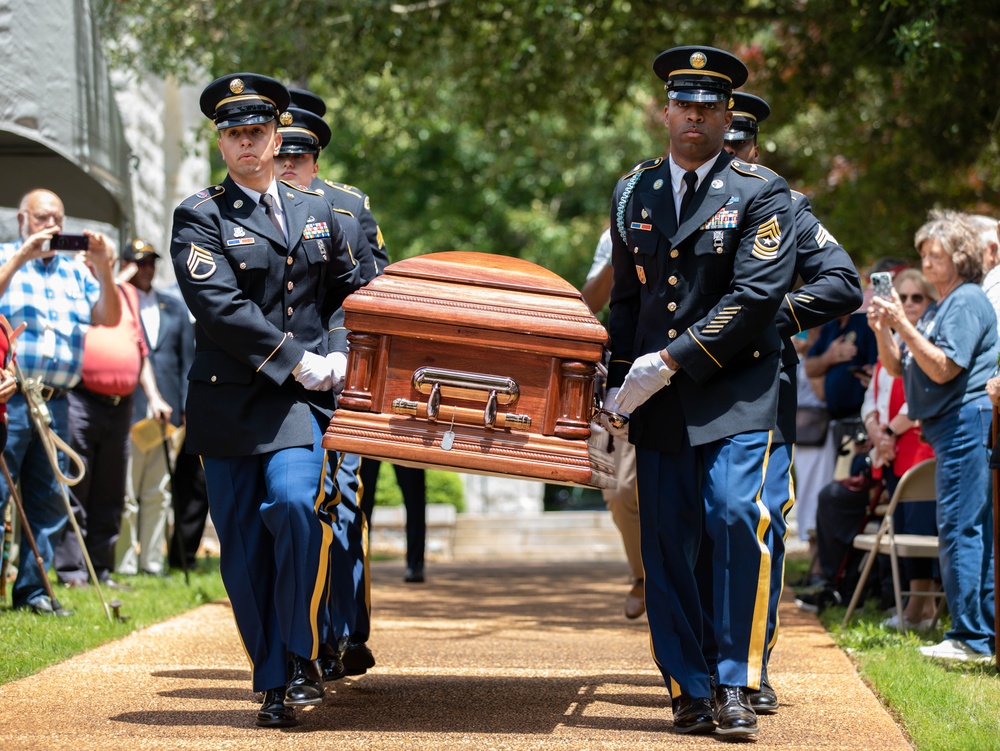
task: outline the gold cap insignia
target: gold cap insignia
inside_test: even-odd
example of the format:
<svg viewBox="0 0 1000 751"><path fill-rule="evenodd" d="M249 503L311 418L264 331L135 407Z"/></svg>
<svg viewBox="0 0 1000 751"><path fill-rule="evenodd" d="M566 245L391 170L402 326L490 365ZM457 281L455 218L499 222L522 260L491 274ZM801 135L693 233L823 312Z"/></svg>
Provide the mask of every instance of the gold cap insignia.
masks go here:
<svg viewBox="0 0 1000 751"><path fill-rule="evenodd" d="M236 78L231 81L229 86L231 93L236 94L241 94L244 90L244 83L240 78Z"/></svg>
<svg viewBox="0 0 1000 751"><path fill-rule="evenodd" d="M701 52L695 52L690 56L689 61L692 67L696 69L703 69L707 64L707 58L705 54Z"/></svg>
<svg viewBox="0 0 1000 751"><path fill-rule="evenodd" d="M280 116L279 121L281 125L286 126L291 125L293 121L293 117L290 112L285 111Z"/></svg>

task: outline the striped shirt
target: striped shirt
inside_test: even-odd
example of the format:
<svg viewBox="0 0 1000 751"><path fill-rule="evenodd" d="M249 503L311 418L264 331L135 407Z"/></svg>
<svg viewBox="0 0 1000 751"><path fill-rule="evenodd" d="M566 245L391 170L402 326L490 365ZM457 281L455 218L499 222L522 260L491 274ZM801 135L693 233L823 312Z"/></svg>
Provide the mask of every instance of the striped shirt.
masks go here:
<svg viewBox="0 0 1000 751"><path fill-rule="evenodd" d="M90 324L91 311L101 295L99 283L82 262L58 254L50 260L33 259L16 271L5 294L0 297L0 311L15 329L22 322L27 322L27 328L18 338L16 344L17 361L25 377L33 377L54 388L71 388L79 382L82 370L84 335ZM22 243L17 242L0 245L0 264L9 261Z"/></svg>

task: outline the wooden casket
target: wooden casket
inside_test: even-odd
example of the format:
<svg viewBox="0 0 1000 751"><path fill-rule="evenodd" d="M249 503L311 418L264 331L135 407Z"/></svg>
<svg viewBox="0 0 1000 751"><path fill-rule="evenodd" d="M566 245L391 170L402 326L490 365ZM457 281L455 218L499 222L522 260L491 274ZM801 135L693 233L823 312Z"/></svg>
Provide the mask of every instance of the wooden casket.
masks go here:
<svg viewBox="0 0 1000 751"><path fill-rule="evenodd" d="M589 444L596 375L608 335L574 287L550 271L524 260L491 254L455 251L417 257L390 264L382 275L347 298L344 307L350 345L344 391L323 440L323 447L406 465L454 469L462 472L518 476L553 483L609 487L613 482L613 457Z"/></svg>

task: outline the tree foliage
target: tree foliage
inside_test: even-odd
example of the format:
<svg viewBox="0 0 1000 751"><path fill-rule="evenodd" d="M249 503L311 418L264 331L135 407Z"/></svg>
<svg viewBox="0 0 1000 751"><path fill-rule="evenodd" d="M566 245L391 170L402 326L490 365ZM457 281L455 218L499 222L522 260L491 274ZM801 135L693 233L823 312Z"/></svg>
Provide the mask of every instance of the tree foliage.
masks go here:
<svg viewBox="0 0 1000 751"><path fill-rule="evenodd" d="M369 193L395 258L453 247L514 254L542 263L579 285L608 212L608 198L616 178L636 161L663 152L662 87L649 68L657 51L678 44L711 44L737 52L752 70L747 90L769 99L774 113L762 130L764 161L812 196L817 212L859 262L909 249L913 232L933 204L993 212L1000 183L997 130L1000 119L1000 0L679 0L566 0L561 3L457 0L320 2L316 0L259 0L253 4L208 0L96 0L105 36L118 63L201 81L236 70L257 70L314 89L330 102L334 141L321 162L327 176L357 184Z"/></svg>

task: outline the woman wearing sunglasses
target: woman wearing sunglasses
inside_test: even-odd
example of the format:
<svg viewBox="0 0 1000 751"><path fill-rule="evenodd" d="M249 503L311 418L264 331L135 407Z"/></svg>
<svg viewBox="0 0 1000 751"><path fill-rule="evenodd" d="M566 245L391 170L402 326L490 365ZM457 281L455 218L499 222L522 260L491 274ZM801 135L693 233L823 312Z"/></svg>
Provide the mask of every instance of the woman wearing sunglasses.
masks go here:
<svg viewBox="0 0 1000 751"><path fill-rule="evenodd" d="M861 412L872 446L873 473L880 473L890 498L893 494L901 476L915 464L933 457L933 449L923 439L919 423L909 417L902 378L894 377L884 368L880 359L876 364ZM906 269L895 275L893 283L907 321L915 327L931 302L937 299L938 292L917 269ZM932 504L905 504L900 506L894 519L898 533L937 535L935 508ZM898 628L900 617L904 629L925 631L933 624L936 602L935 598L914 596L909 599L901 614L895 613L883 623L890 628ZM908 558L903 560L903 576L912 592L935 591L937 587L934 561L927 559Z"/></svg>
<svg viewBox="0 0 1000 751"><path fill-rule="evenodd" d="M996 313L979 284L983 277L982 256L978 234L965 216L953 211L934 211L914 239L925 276L938 292L938 300L927 308L915 327L906 317L900 295L894 291L891 301L874 297L868 318L877 337L880 358L887 371L903 378L910 418L920 420L924 437L932 446L937 459L936 481L941 577L952 622L941 644L920 648L927 657L958 660L988 660L995 650L991 480L988 465L988 436L992 409L984 388L996 365L999 348Z"/></svg>

